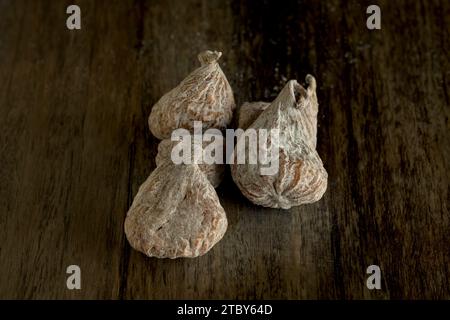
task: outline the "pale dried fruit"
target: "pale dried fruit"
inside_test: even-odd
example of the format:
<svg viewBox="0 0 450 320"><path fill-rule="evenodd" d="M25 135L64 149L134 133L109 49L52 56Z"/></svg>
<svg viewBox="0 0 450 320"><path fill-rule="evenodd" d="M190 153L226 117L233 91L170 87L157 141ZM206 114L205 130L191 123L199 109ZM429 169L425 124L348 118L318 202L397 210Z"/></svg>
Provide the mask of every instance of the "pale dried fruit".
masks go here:
<svg viewBox="0 0 450 320"><path fill-rule="evenodd" d="M256 102L246 102L241 106L239 110L238 123L238 127L245 130L246 129L256 120L259 116L270 104L271 103L260 101Z"/></svg>
<svg viewBox="0 0 450 320"><path fill-rule="evenodd" d="M200 143L196 147L195 143L196 139L194 134L187 134L189 139L191 142L191 155L190 159L191 163L196 163L201 171L205 174L207 178L214 188L218 187L223 179L225 169L225 165L222 163L213 163L209 164L205 162L204 156L201 157L201 161L194 157L195 155L195 150L197 147L201 154L204 154L208 145L212 142L216 143L220 140L222 145L224 145L222 134L218 133L216 134L211 134L212 136L209 141L202 141L200 136L199 139ZM171 158L172 151L181 141L173 141L170 139L163 139L158 146L158 153L156 157L156 165L159 166L166 162L174 162Z"/></svg>
<svg viewBox="0 0 450 320"><path fill-rule="evenodd" d="M190 165L176 165L166 162L155 169L149 177L140 187L127 214L125 222L125 232L128 240L132 247L150 257L166 258L195 257L205 254L222 238L227 228L227 220L225 212L221 205L214 189L196 164Z"/></svg>
<svg viewBox="0 0 450 320"><path fill-rule="evenodd" d="M154 136L160 139L169 138L173 130L178 128L193 129L193 121L202 121L203 129L212 128L224 128L230 123L235 104L232 90L226 78L217 61L221 57L221 52L213 51L205 51L198 55L201 66L190 74L176 87L162 97L152 108L149 118L149 127Z"/></svg>
<svg viewBox="0 0 450 320"><path fill-rule="evenodd" d="M256 204L268 207L288 209L293 206L314 202L319 200L326 190L328 175L315 148L316 143L317 119L318 104L316 94L316 83L314 78L308 74L306 81L309 85L306 90L294 80L289 81L278 96L247 130L254 129L279 129L279 140L278 171L272 175L261 175L261 164L235 164L231 166L231 170L233 179L243 194L250 200ZM272 149L276 144L268 136L266 143ZM245 144L247 153L250 145Z"/></svg>

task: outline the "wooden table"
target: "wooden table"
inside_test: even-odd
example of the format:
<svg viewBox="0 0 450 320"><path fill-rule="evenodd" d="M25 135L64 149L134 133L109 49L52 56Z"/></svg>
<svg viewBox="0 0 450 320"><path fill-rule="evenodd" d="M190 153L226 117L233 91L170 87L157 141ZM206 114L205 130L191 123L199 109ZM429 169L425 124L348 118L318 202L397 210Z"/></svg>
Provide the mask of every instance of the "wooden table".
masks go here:
<svg viewBox="0 0 450 320"><path fill-rule="evenodd" d="M450 219L449 215L450 101L450 3L446 1L376 1L381 8L382 30L366 29L366 8L372 1L299 1L281 6L279 1L173 1L4 1L0 1L0 298L153 299L191 298L362 299L450 298ZM153 104L198 65L196 54L205 48L223 51L221 64L234 90L238 106L245 101L273 99L288 78L302 81L308 72L316 76L318 83L319 109L318 151L329 174L329 187L322 201L284 211L256 207L243 197L228 175L217 191L229 220L229 229L221 242L208 255L195 259L161 260L148 258L130 248L123 231L124 217L138 188L154 168L157 140L148 131L147 118ZM66 7L73 2L81 7L82 29L69 31L66 27ZM72 264L81 266L82 290L68 290L66 268ZM380 266L382 290L368 290L366 268L375 264Z"/></svg>

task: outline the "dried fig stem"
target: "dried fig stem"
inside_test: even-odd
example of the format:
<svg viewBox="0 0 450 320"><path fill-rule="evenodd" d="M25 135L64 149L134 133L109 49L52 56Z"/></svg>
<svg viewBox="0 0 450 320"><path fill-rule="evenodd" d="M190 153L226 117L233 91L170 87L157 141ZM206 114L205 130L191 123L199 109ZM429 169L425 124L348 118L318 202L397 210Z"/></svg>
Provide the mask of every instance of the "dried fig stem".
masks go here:
<svg viewBox="0 0 450 320"><path fill-rule="evenodd" d="M302 86L295 80L291 80L288 84L289 92L294 102L292 106L300 110L302 115L300 118L301 123L304 128L306 135L311 146L316 148L317 138L317 123L318 105L316 93L316 82L315 78L311 75L307 75L305 80L308 85L307 90ZM290 104L286 105L289 107Z"/></svg>
<svg viewBox="0 0 450 320"><path fill-rule="evenodd" d="M205 65L213 63L218 61L221 56L222 56L222 52L216 51L212 51L209 50L202 52L198 55L198 59L203 67L203 65Z"/></svg>

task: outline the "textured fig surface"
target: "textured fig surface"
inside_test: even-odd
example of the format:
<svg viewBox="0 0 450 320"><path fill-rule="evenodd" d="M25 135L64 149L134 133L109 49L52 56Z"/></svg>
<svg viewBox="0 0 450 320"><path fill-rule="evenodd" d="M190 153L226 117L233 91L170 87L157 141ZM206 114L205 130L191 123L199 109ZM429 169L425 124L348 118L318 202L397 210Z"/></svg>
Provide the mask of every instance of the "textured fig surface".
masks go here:
<svg viewBox="0 0 450 320"><path fill-rule="evenodd" d="M201 256L210 250L223 236L227 228L227 220L225 212L221 205L214 189L200 170L196 165L176 165L165 163L155 169L149 177L140 187L127 214L125 222L125 232L128 240L132 247L150 257L167 258L194 257Z"/></svg>
<svg viewBox="0 0 450 320"><path fill-rule="evenodd" d="M317 201L321 198L326 190L328 175L316 150L317 115L318 105L315 91L316 87L315 79L311 76L307 76L306 80L309 85L307 89L304 88L294 80L289 81L277 97L259 116L248 129L263 130L279 129L279 138L277 142L272 141L269 134L265 144L271 148L278 147L279 152L278 161L278 169L276 173L269 175L261 175L261 164L231 164L231 171L233 179L243 194L253 203L267 207L288 209L292 207ZM249 154L249 145L248 142L245 146L245 152Z"/></svg>
<svg viewBox="0 0 450 320"><path fill-rule="evenodd" d="M246 102L239 108L238 119L238 127L245 130L249 127L270 104L271 103L260 101L256 102Z"/></svg>
<svg viewBox="0 0 450 320"><path fill-rule="evenodd" d="M225 75L217 62L222 53L215 51L206 51L199 54L198 58L201 63L201 66L188 75L179 85L161 97L159 101L153 106L148 121L150 130L154 136L162 140L170 137L173 130L179 128L184 128L190 130L194 128L194 121L201 121L203 129L214 128L222 129L226 127L231 121L235 103L232 90Z"/></svg>
<svg viewBox="0 0 450 320"><path fill-rule="evenodd" d="M188 135L191 142L191 158L192 163L197 163L199 168L206 176L208 180L214 188L217 188L220 184L224 177L225 165L222 163L213 163L211 164L205 163L204 158L200 164L194 157L194 148L198 148L203 153L204 148L208 145L212 143L219 143L218 141L220 140L223 147L224 141L222 134L216 134L212 140L213 141L201 141L199 145L197 146L194 145L194 135ZM172 150L178 144L183 142L179 141L173 141L170 139L164 139L159 143L158 148L158 152L155 160L157 166L159 166L166 162L174 162L171 158ZM223 155L223 149L222 152Z"/></svg>

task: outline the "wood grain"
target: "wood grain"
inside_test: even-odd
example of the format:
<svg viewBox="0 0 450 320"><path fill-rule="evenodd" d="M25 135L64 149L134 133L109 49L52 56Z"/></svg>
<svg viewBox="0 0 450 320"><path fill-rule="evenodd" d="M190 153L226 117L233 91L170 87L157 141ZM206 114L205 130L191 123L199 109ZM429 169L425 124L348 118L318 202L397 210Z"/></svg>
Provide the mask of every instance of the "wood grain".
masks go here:
<svg viewBox="0 0 450 320"><path fill-rule="evenodd" d="M280 3L276 1L74 1L1 1L0 6L0 128L0 229L0 298L131 299L213 298L336 299L450 299L450 225L449 210L450 104L449 99L450 57L450 4L446 1L378 1L382 11L382 30L370 32L365 25L369 1L301 1ZM137 189L155 167L157 141L147 130L147 117L153 104L197 65L196 54L205 49L222 50L221 66L234 90L238 106L245 101L272 100L288 78L303 81L307 72L315 75L318 82L319 114L318 149L329 175L329 188L321 202L284 211L256 207L243 197L228 175L217 191L230 223L224 239L205 256L189 260L167 260L149 259L130 248L123 234L123 220ZM67 5L77 3L82 9L82 30L70 32L65 26ZM82 289L71 291L66 289L66 267L72 263L82 267ZM367 266L378 263L382 271L382 290L368 290L365 285Z"/></svg>

